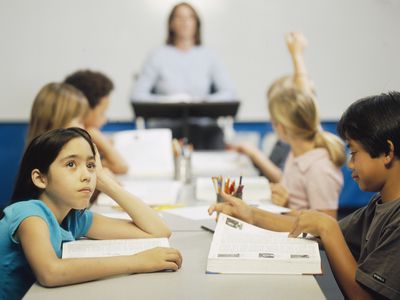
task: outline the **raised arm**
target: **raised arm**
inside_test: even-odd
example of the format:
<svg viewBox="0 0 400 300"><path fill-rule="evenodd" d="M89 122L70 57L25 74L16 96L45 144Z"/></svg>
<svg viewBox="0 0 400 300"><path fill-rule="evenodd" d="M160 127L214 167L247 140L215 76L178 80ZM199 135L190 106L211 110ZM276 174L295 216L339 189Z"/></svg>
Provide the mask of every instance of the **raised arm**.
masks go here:
<svg viewBox="0 0 400 300"><path fill-rule="evenodd" d="M311 92L312 88L310 78L309 78L304 59L304 50L307 46L307 42L304 36L301 32L291 32L286 35L286 40L287 46L293 62L294 71L293 76L294 83L296 88L310 92Z"/></svg>

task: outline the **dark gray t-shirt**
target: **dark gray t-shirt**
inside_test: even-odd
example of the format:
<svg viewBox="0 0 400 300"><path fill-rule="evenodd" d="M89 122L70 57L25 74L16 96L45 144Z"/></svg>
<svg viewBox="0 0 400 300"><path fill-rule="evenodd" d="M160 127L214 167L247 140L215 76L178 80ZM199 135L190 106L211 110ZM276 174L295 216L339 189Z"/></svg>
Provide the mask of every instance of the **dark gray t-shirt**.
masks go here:
<svg viewBox="0 0 400 300"><path fill-rule="evenodd" d="M400 299L400 199L382 204L380 194L378 193L370 202L367 207L363 207L340 221L339 223L345 239L351 251L357 262L356 281L367 288L374 294L374 298L379 298Z"/></svg>

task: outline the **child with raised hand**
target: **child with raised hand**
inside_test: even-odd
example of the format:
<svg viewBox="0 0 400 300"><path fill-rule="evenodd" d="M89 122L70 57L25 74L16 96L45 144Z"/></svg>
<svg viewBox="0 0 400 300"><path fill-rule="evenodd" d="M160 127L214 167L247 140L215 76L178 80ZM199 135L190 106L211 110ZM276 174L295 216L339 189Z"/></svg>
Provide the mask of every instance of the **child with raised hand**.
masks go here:
<svg viewBox="0 0 400 300"><path fill-rule="evenodd" d="M52 129L59 128L78 127L83 128L84 126L83 122L89 110L89 106L86 98L81 92L69 84L63 83L49 83L43 86L36 96L32 106L29 126L26 140L26 144L30 143L32 139L41 134Z"/></svg>
<svg viewBox="0 0 400 300"><path fill-rule="evenodd" d="M229 195L223 195L225 202L214 205L208 210L210 214L214 211L223 212L264 228L277 231L289 231L291 237L296 237L301 233L309 233L321 239L336 279L346 299L400 299L400 281L398 280L400 239L400 180L400 92L391 92L386 94L364 98L352 104L341 117L338 126L338 131L342 138L346 140L350 148L351 157L348 163L352 176L362 190L377 193L366 207L361 208L343 219L339 222L327 215L316 211L302 211L297 217L277 215L248 206L244 202Z"/></svg>
<svg viewBox="0 0 400 300"><path fill-rule="evenodd" d="M157 271L166 269L175 270L180 269L182 258L178 251L171 248L155 248L134 255L102 258L61 259L62 243L84 237L95 239L112 239L169 237L171 232L155 211L124 190L103 171L97 151L88 133L81 128L53 129L33 139L25 151L12 197L12 204L5 208L0 218L0 299L20 299L35 280L47 287L66 285L98 279L114 275ZM131 217L131 221L110 218L93 213L87 210L90 198L95 188L113 198Z"/></svg>
<svg viewBox="0 0 400 300"><path fill-rule="evenodd" d="M69 75L65 80L65 82L73 86L82 92L87 98L89 105L89 112L86 116L84 122L85 129L89 132L92 137L94 142L97 146L101 156L104 166L108 168L115 174L125 174L128 170L128 166L126 162L117 150L113 147L111 140L104 135L100 130L107 120L106 113L110 100L110 94L114 87L112 81L105 75L99 72L95 72L88 70L82 70Z"/></svg>
<svg viewBox="0 0 400 300"><path fill-rule="evenodd" d="M345 161L345 147L338 137L322 130L319 119L318 110L314 98L308 93L295 89L286 89L269 99L268 107L274 129L279 139L290 145L291 149L283 171L271 182L278 182L271 186L273 203L296 210L310 209L316 209L336 217L339 194L343 184L343 178L340 168ZM262 171L269 168L271 164L268 160L259 158L256 163Z"/></svg>

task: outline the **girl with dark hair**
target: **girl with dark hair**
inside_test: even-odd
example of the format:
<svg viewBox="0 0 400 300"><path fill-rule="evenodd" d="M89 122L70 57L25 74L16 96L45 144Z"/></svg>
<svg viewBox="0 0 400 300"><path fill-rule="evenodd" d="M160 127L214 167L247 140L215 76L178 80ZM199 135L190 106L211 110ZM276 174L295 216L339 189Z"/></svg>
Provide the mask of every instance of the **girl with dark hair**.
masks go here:
<svg viewBox="0 0 400 300"><path fill-rule="evenodd" d="M20 299L35 280L45 286L51 287L88 281L119 274L160 271L165 269L176 270L181 266L181 256L177 250L170 248L156 248L133 255L127 256L91 259L87 258L60 260L62 243L84 237L95 239L111 239L168 237L171 233L167 226L154 211L134 196L125 191L103 171L96 148L87 132L79 127L66 129L55 129L34 138L27 148L23 157L10 205L4 209L0 224L0 295L0 299ZM86 210L91 196L95 188L113 198L130 216L133 220L127 221L105 217Z"/></svg>

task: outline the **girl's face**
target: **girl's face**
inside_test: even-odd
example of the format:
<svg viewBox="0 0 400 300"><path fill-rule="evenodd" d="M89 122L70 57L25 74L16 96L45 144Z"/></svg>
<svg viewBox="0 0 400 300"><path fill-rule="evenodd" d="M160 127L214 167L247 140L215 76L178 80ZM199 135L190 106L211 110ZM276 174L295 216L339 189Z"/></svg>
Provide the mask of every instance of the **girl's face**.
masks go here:
<svg viewBox="0 0 400 300"><path fill-rule="evenodd" d="M106 112L108 108L109 104L109 96L104 96L106 97L101 98L97 106L90 110L85 121L85 124L87 128L94 127L100 129L107 121Z"/></svg>
<svg viewBox="0 0 400 300"><path fill-rule="evenodd" d="M369 153L365 151L365 150L361 144L354 140L349 140L348 143L350 150L351 157L348 162L348 166L352 174L352 178L356 181L359 186L361 190L366 191L374 192L381 191L386 180L387 169L385 167L384 156L386 155L383 154L376 158L372 158Z"/></svg>
<svg viewBox="0 0 400 300"><path fill-rule="evenodd" d="M48 174L45 177L45 188L42 194L55 205L58 207L78 209L83 209L88 207L90 198L96 186L95 159L88 143L84 138L79 137L73 139L66 144L52 163L49 168Z"/></svg>
<svg viewBox="0 0 400 300"><path fill-rule="evenodd" d="M197 23L196 25L196 18L193 12L189 7L185 5L181 5L176 9L171 23L171 27L177 38L189 38L193 39L195 36Z"/></svg>

